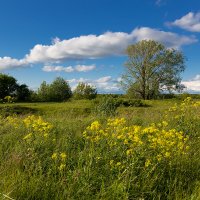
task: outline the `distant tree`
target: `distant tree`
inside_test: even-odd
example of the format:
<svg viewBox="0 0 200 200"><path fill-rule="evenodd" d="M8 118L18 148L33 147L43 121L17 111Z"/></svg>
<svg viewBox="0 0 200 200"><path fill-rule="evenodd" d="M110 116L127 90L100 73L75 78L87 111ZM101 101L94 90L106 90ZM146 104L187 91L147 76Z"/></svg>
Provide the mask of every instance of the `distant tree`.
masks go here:
<svg viewBox="0 0 200 200"><path fill-rule="evenodd" d="M97 93L97 92L96 88L86 83L80 82L75 89L73 93L74 98L77 99L94 99L96 97Z"/></svg>
<svg viewBox="0 0 200 200"><path fill-rule="evenodd" d="M68 99L72 96L72 92L70 87L69 85L63 78L59 77L55 79L50 86L50 96L52 101L63 101Z"/></svg>
<svg viewBox="0 0 200 200"><path fill-rule="evenodd" d="M0 74L0 99L2 99L7 96L12 96L14 95L16 91L18 86L17 81L14 77L4 74Z"/></svg>
<svg viewBox="0 0 200 200"><path fill-rule="evenodd" d="M23 85L18 85L16 91L16 95L17 101L26 101L30 100L30 98L31 92L26 84L21 84Z"/></svg>
<svg viewBox="0 0 200 200"><path fill-rule="evenodd" d="M38 90L38 97L40 100L41 101L63 101L69 99L72 95L71 89L69 85L63 78L59 77L58 77L50 84L48 84L44 81L43 81Z"/></svg>
<svg viewBox="0 0 200 200"><path fill-rule="evenodd" d="M50 95L50 85L47 84L46 81L43 81L40 86L38 90L38 99L41 101L50 101L51 96Z"/></svg>
<svg viewBox="0 0 200 200"><path fill-rule="evenodd" d="M122 84L127 88L132 90L135 95L141 98L146 99L150 99L156 97L162 90L166 90L170 92L182 88L181 84L181 79L180 74L184 71L185 67L184 62L184 58L183 54L179 51L172 49L168 49L163 45L155 41L149 40L144 40L132 45L128 46L126 52L128 56L128 60L125 65L126 69L126 73L122 77Z"/></svg>
<svg viewBox="0 0 200 200"><path fill-rule="evenodd" d="M30 90L30 101L33 102L37 102L42 100L40 99L38 93L36 91Z"/></svg>

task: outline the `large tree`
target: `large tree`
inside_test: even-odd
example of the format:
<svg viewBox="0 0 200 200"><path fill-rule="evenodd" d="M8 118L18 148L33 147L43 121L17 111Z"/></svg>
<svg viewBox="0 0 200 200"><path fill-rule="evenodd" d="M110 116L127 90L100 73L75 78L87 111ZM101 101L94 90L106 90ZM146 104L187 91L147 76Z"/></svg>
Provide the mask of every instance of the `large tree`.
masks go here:
<svg viewBox="0 0 200 200"><path fill-rule="evenodd" d="M144 99L148 99L153 98L160 93L161 90L167 90L170 92L180 89L183 86L180 84L181 80L181 72L183 72L185 68L184 59L182 52L174 49L167 49L164 45L152 40L144 40L129 46L126 50L127 56L128 54L128 59L126 63L125 62L126 71L122 77L122 84L127 88L135 93L135 96L138 96Z"/></svg>
<svg viewBox="0 0 200 200"><path fill-rule="evenodd" d="M21 84L23 85L18 85L17 89L16 90L16 95L17 101L28 101L30 100L31 92L26 84Z"/></svg>
<svg viewBox="0 0 200 200"><path fill-rule="evenodd" d="M17 81L14 77L4 74L0 74L0 99L2 99L6 96L13 96L16 91L16 90L18 86Z"/></svg>

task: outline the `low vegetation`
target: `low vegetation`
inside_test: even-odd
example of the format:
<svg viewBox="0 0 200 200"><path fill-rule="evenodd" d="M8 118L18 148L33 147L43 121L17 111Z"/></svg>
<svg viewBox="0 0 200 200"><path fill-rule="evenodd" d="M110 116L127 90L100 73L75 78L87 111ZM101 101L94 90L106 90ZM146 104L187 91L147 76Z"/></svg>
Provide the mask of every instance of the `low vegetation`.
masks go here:
<svg viewBox="0 0 200 200"><path fill-rule="evenodd" d="M200 157L199 153L200 137L200 102L188 97L184 100L158 100L141 102L145 105L138 107L119 105L109 114L109 107L104 106L105 115L101 114L97 115L96 108L101 103L88 100L74 100L63 103L44 103L0 104L0 111L1 115L0 126L0 198L25 199L149 199L198 199L200 195ZM108 104L117 102L117 98L109 98Z"/></svg>

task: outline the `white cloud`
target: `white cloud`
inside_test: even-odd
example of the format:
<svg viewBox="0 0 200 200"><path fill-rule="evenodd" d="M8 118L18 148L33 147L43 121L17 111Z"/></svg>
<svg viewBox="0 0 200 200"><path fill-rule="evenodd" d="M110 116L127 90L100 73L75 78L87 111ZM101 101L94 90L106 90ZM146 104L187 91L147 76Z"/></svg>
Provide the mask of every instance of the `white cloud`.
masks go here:
<svg viewBox="0 0 200 200"><path fill-rule="evenodd" d="M200 92L200 75L199 74L197 75L192 79L187 81L182 81L182 85L183 83L186 87L186 90L191 91L191 90L195 92Z"/></svg>
<svg viewBox="0 0 200 200"><path fill-rule="evenodd" d="M75 78L71 79L65 80L70 83L75 83L76 84L80 82L82 82L86 83L91 82L91 80L83 78L76 79Z"/></svg>
<svg viewBox="0 0 200 200"><path fill-rule="evenodd" d="M104 76L106 77L102 77L96 80L97 83L105 83L111 81L112 77L111 79L111 76Z"/></svg>
<svg viewBox="0 0 200 200"><path fill-rule="evenodd" d="M120 32L107 32L98 36L94 35L90 35L73 38L66 40L59 41L59 40L51 45L47 46L48 45L35 45L28 55L26 55L27 62L34 63L39 62L60 61L70 59L85 59L83 58L91 59L103 57L113 55L120 55L124 53L123 52L127 45L133 42L134 38L132 38L131 34Z"/></svg>
<svg viewBox="0 0 200 200"><path fill-rule="evenodd" d="M118 79L120 78L114 79L113 80L111 76L106 76L104 77L100 77L100 78L96 80L81 78L77 79L73 79L67 80L70 84L72 88L72 90L74 90L79 82L83 82L96 87L98 91L103 92L119 92L120 90L119 84L118 83Z"/></svg>
<svg viewBox="0 0 200 200"><path fill-rule="evenodd" d="M131 33L117 32L107 32L99 36L93 35L82 36L65 40L60 41L60 40L56 38L52 45L35 45L28 55L26 55L26 60L31 63L44 62L52 62L65 60L70 59L92 59L104 57L108 56L112 56L123 55L128 45L139 41L145 39L152 39L156 40L165 44L169 47L173 47L178 48L183 45L187 45L193 43L197 41L194 37L182 36L174 33L161 31L157 29L148 28L143 26L142 28L138 28L134 29Z"/></svg>
<svg viewBox="0 0 200 200"><path fill-rule="evenodd" d="M95 69L97 67L95 65L91 65L87 66L88 65L77 65L75 68L75 70L81 72L85 72L90 71Z"/></svg>
<svg viewBox="0 0 200 200"><path fill-rule="evenodd" d="M59 72L63 71L64 72L69 72L67 73L72 72L74 71L74 70L72 66L67 67L59 66L44 66L42 69L43 71L48 72Z"/></svg>
<svg viewBox="0 0 200 200"><path fill-rule="evenodd" d="M48 45L37 44L31 49L29 54L25 55L23 59L19 60L8 57L1 58L1 69L5 69L9 68L20 67L28 64L43 63L49 63L53 64L63 62L64 60L93 59L111 56L115 56L124 55L126 47L129 45L145 39L152 39L164 43L167 47L180 48L181 46L191 44L197 42L197 38L193 37L179 35L175 33L163 31L146 27L139 28L135 28L131 33L119 32L107 32L101 35L90 35L82 36L64 40L61 40L58 38L53 39L52 44ZM80 66L75 70L80 71L86 71L91 69L83 66Z"/></svg>
<svg viewBox="0 0 200 200"><path fill-rule="evenodd" d="M68 73L76 71L81 72L85 72L90 71L96 68L96 66L94 65L77 65L73 67L71 66L66 67L60 66L53 66L47 65L43 67L42 70L46 72L64 72Z"/></svg>
<svg viewBox="0 0 200 200"><path fill-rule="evenodd" d="M192 12L189 12L188 14L179 19L178 19L171 23L169 23L169 25L176 26L189 31L194 32L200 32L200 12L196 13L196 14Z"/></svg>
<svg viewBox="0 0 200 200"><path fill-rule="evenodd" d="M29 64L25 61L27 60L21 59L21 60L10 58L12 57L0 57L0 70L11 69L15 68L24 67L28 65Z"/></svg>
<svg viewBox="0 0 200 200"><path fill-rule="evenodd" d="M197 39L194 37L182 36L175 33L162 31L157 29L153 29L145 27L141 28L138 28L133 31L132 34L136 39L137 43L138 42L145 39L148 40L148 39L152 39L156 41L160 42L166 45L167 47L172 48L179 48L184 45L188 45L197 42Z"/></svg>

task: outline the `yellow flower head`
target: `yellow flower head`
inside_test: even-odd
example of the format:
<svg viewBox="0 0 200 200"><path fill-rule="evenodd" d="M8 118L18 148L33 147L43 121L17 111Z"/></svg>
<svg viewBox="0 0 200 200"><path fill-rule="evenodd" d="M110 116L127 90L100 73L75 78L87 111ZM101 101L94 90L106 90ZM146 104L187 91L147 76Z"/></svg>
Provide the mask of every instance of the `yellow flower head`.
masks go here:
<svg viewBox="0 0 200 200"><path fill-rule="evenodd" d="M57 153L53 153L51 157L54 161L55 160L57 159Z"/></svg>
<svg viewBox="0 0 200 200"><path fill-rule="evenodd" d="M61 164L58 168L61 172L66 166L65 164Z"/></svg>
<svg viewBox="0 0 200 200"><path fill-rule="evenodd" d="M63 153L60 153L61 160L64 161L65 161L67 156L66 153L62 152Z"/></svg>

